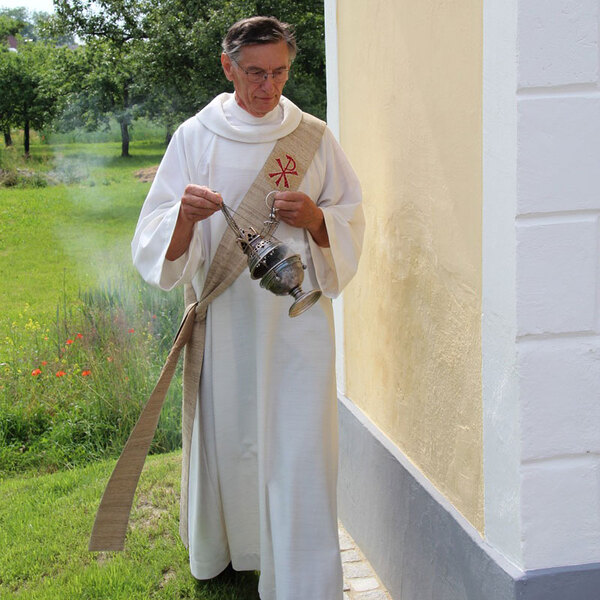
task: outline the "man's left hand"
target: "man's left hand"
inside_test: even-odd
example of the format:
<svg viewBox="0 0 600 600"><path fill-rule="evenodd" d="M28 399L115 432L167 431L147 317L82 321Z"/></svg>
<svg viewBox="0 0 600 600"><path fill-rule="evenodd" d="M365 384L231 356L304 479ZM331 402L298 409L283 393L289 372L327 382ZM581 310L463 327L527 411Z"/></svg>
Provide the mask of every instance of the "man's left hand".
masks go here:
<svg viewBox="0 0 600 600"><path fill-rule="evenodd" d="M322 210L306 194L299 192L278 192L275 196L274 206L277 210L277 216L279 220L294 227L303 228L309 231L316 243L322 247L329 247L329 240Z"/></svg>

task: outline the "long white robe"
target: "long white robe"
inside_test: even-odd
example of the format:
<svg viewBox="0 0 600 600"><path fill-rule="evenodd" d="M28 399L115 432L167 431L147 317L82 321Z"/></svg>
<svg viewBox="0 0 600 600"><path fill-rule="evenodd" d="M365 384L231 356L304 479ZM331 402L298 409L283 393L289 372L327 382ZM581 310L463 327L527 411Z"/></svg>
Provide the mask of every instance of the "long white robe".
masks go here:
<svg viewBox="0 0 600 600"><path fill-rule="evenodd" d="M281 223L274 235L300 253L306 268L303 290L319 288L325 293L317 304L295 319L287 315L293 298L277 296L261 288L246 269L207 309L206 343L199 402L192 436L189 479L189 545L191 573L198 579L215 577L231 561L236 570L261 570L259 589L262 600L341 600L342 578L337 532L336 491L337 465L337 425L333 318L330 298L337 296L356 271L364 229L360 187L353 170L328 128L299 188L323 210L331 248L320 248L306 231ZM175 132L141 212L132 247L133 261L145 280L166 290L191 281L199 298L205 275L227 224L220 212L197 224L188 252L174 262L165 259L186 184L194 183L220 191L227 205L236 209L278 139L293 131L302 118L300 109L283 97L276 109L259 119L240 108L231 94L222 94Z"/></svg>

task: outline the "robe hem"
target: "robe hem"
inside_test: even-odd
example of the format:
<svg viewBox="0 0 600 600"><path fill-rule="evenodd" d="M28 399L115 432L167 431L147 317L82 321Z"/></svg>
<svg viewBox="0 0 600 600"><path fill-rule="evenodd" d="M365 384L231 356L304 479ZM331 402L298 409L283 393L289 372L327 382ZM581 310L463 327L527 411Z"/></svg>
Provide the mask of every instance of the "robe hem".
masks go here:
<svg viewBox="0 0 600 600"><path fill-rule="evenodd" d="M203 562L194 560L190 558L190 571L194 578L198 580L210 580L217 576L226 569L230 561L229 555L220 561Z"/></svg>

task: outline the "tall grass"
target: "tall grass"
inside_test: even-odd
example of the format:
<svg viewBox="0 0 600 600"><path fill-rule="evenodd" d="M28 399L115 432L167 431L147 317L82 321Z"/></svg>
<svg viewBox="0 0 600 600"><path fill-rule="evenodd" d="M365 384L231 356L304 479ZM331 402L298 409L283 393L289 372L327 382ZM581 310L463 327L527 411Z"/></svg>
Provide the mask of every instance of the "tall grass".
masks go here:
<svg viewBox="0 0 600 600"><path fill-rule="evenodd" d="M55 323L41 324L27 314L27 307L9 326L8 333L0 342L1 369L0 396L0 473L17 473L25 470L50 471L82 464L119 453L156 381L182 313L182 299L179 293L165 294L146 285L133 272L126 271L103 287L85 291L74 301L65 297L57 307ZM151 452L169 451L180 447L180 372L168 395Z"/></svg>

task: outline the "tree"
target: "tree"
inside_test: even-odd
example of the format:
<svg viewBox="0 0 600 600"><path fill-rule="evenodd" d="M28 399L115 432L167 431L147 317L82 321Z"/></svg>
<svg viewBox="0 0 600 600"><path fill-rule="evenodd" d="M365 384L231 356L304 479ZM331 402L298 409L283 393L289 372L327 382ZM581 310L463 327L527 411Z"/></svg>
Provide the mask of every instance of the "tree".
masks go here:
<svg viewBox="0 0 600 600"><path fill-rule="evenodd" d="M29 42L20 44L18 52L10 52L3 50L0 54L0 86L4 93L0 97L0 120L5 131L12 125L22 127L24 134L24 148L25 156L29 156L31 128L41 129L50 124L55 117L57 105L57 92L48 82L45 75L48 69L49 61L53 51L53 47L40 43Z"/></svg>
<svg viewBox="0 0 600 600"><path fill-rule="evenodd" d="M26 156L29 151L29 130L31 126L40 127L48 125L55 114L58 97L53 86L48 84L48 75L57 44L66 44L72 42L72 38L67 37L60 40L50 39L45 32L45 25L49 18L49 14L42 12L30 12L24 7L0 10L0 42L5 41L8 36L16 36L18 43L16 52L0 52L0 80L3 92L0 98L0 126L3 130L5 145L12 145L11 126L19 126L24 128L24 139ZM7 50L4 45L0 43L1 50Z"/></svg>
<svg viewBox="0 0 600 600"><path fill-rule="evenodd" d="M84 54L87 65L80 80L65 83L70 90L70 98L67 117L64 121L74 123L78 115L87 127L94 128L113 115L121 128L122 156L129 156L129 127L135 115L135 105L139 101L135 79L139 65L135 65L135 58L141 54L134 49L144 38L142 24L147 1L138 0L55 0L56 15L53 20L53 33L71 34L78 35L85 43Z"/></svg>
<svg viewBox="0 0 600 600"><path fill-rule="evenodd" d="M219 60L221 41L229 26L241 18L255 14L272 15L295 25L300 49L285 90L286 95L303 109L325 119L326 104L324 30L323 1L299 0L293 3L281 0L260 1L246 0L195 0L163 0L146 15L143 25L147 42L143 47L144 56L140 58L145 88L151 98L161 100L148 104L151 116L160 104L171 119L176 115L178 122L192 115L208 103L216 94L231 89L231 84L224 78Z"/></svg>
<svg viewBox="0 0 600 600"><path fill-rule="evenodd" d="M241 18L255 14L269 14L296 25L300 48L285 94L303 109L324 118L326 105L325 78L323 0L298 0L293 3L282 0L161 0L55 0L54 32L75 34L86 44L87 68L76 78L77 86L70 85L70 101L67 121L73 122L77 115L91 128L106 120L109 114L114 115L122 129L122 155L128 155L128 127L134 117L142 113L165 124L168 136L175 125L204 107L217 93L232 89L221 70L219 58L221 39L230 25Z"/></svg>

